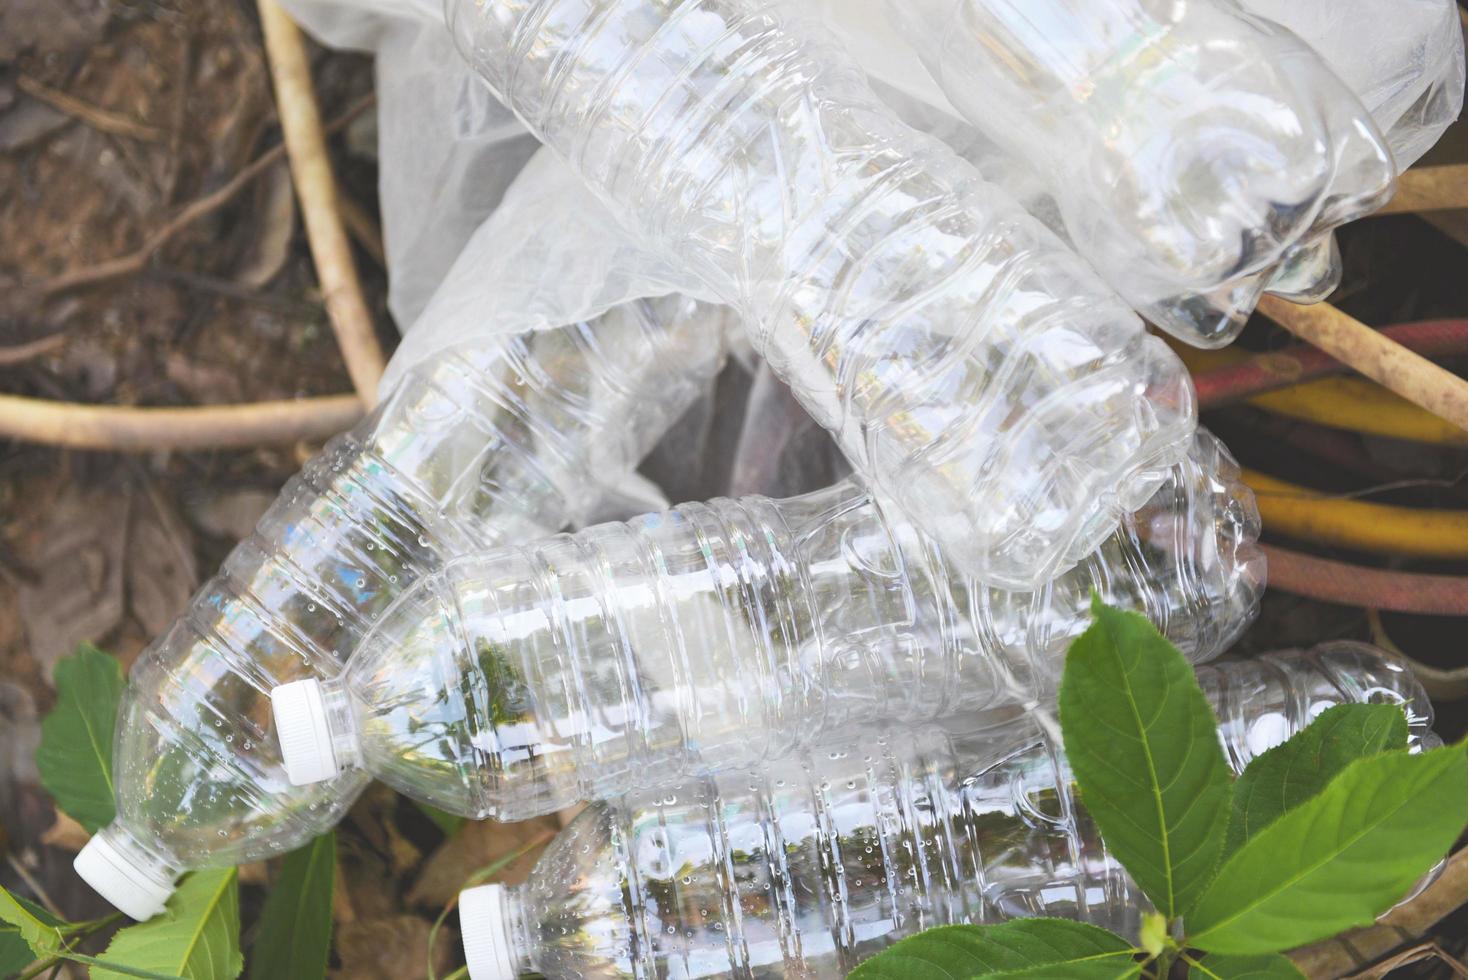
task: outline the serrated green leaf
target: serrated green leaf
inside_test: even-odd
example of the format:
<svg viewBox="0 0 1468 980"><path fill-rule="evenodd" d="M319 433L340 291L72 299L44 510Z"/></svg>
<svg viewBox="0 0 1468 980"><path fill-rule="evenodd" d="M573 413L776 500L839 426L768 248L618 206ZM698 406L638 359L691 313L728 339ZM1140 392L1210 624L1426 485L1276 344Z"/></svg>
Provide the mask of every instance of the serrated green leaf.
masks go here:
<svg viewBox="0 0 1468 980"><path fill-rule="evenodd" d="M1186 659L1140 614L1111 609L1093 599L1095 623L1070 647L1059 694L1059 709L1065 748L1084 804L1110 850L1156 906L1168 918L1184 914L1207 885L1221 855L1229 812L1231 774L1217 737L1217 721Z"/></svg>
<svg viewBox="0 0 1468 980"><path fill-rule="evenodd" d="M1468 821L1468 754L1462 745L1417 754L1389 753L1352 761L1323 791L1259 831L1225 862L1185 922L1190 943L1212 952L1243 954L1274 952L1324 939L1351 927L1367 925L1399 899L1447 851Z"/></svg>
<svg viewBox="0 0 1468 980"><path fill-rule="evenodd" d="M1033 918L986 926L959 925L934 928L901 941L861 964L849 976L849 980L930 980L935 977L963 978L967 980L1002 980L1028 978L1055 980L1119 980L1140 976L1141 964L1136 960L1137 948L1120 937L1101 928L1069 920Z"/></svg>
<svg viewBox="0 0 1468 980"><path fill-rule="evenodd" d="M112 774L112 750L117 708L125 684L120 664L114 657L85 643L75 654L56 663L57 704L41 724L42 738L35 757L41 781L59 807L92 833L111 822L115 814Z"/></svg>
<svg viewBox="0 0 1468 980"><path fill-rule="evenodd" d="M1189 969L1190 980L1305 980L1304 974L1286 957L1277 953L1258 956L1234 956L1222 954L1209 954L1200 961L1191 962Z"/></svg>
<svg viewBox="0 0 1468 980"><path fill-rule="evenodd" d="M288 855L283 862L281 874L268 895L260 920L259 932L252 946L249 976L252 980L274 980L285 976L296 980L314 980L325 978L332 934L332 906L335 868L336 840L334 833L328 833Z"/></svg>
<svg viewBox="0 0 1468 980"><path fill-rule="evenodd" d="M19 969L38 959L52 956L62 946L63 938L59 928L65 924L43 908L0 887L0 975Z"/></svg>
<svg viewBox="0 0 1468 980"><path fill-rule="evenodd" d="M1286 812L1320 792L1334 776L1355 759L1407 747L1408 734L1407 717L1400 706L1393 704L1340 704L1323 711L1311 724L1293 737L1252 760L1235 785L1225 856L1234 853L1244 842Z"/></svg>
<svg viewBox="0 0 1468 980"><path fill-rule="evenodd" d="M239 910L236 868L200 870L186 877L170 900L163 916L118 931L101 959L127 967L194 980L234 980L244 968L239 945ZM102 967L93 967L91 980L117 980L125 974Z"/></svg>
<svg viewBox="0 0 1468 980"><path fill-rule="evenodd" d="M19 934L18 929L7 924L0 926L0 977L9 977L23 970L37 959L30 947Z"/></svg>

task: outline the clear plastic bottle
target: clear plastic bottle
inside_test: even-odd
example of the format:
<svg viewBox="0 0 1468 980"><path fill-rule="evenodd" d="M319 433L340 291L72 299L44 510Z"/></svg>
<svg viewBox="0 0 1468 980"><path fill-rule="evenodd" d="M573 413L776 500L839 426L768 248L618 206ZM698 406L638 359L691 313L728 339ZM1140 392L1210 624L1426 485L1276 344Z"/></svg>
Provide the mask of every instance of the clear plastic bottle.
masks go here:
<svg viewBox="0 0 1468 980"><path fill-rule="evenodd" d="M950 559L981 580L1003 588L1032 589L1092 553L1128 513L1143 505L1187 447L1196 414L1190 382L1174 356L1074 253L940 141L900 124L809 6L794 0L446 0L448 21L462 52L536 135L568 161L631 229L740 312L760 352L874 487L947 548Z"/></svg>
<svg viewBox="0 0 1468 980"><path fill-rule="evenodd" d="M138 920L157 914L184 869L255 861L298 845L333 825L368 780L358 772L318 786L294 787L285 775L270 727L269 691L278 684L305 677L331 677L396 597L451 556L560 528L595 504L606 481L628 473L721 366L724 310L675 297L620 306L596 321L480 346L454 348L416 367L357 428L336 438L289 483L253 533L231 553L218 576L201 588L184 616L137 659L119 713L114 756L118 817L87 844L75 862L80 875L117 907Z"/></svg>
<svg viewBox="0 0 1468 980"><path fill-rule="evenodd" d="M1319 298L1334 281L1334 248L1328 230L1379 207L1394 190L1393 157L1366 108L1301 37L1226 0L886 0L888 9L959 112L1042 176L1057 201L1073 243L1142 314L1189 343L1219 347L1236 337L1265 287L1298 298Z"/></svg>
<svg viewBox="0 0 1468 980"><path fill-rule="evenodd" d="M1028 715L999 736L950 735L932 727L856 733L759 769L679 782L589 807L552 842L522 886L485 885L460 894L460 922L472 980L508 980L522 972L597 980L634 977L837 978L894 941L931 926L1039 915L1077 918L1135 936L1146 901L1105 848L1078 802L1060 746ZM1433 747L1430 705L1409 672L1381 651L1355 642L1200 668L1199 675L1223 721L1220 735L1235 768L1297 731L1322 709L1343 702L1392 702L1407 707L1415 745Z"/></svg>
<svg viewBox="0 0 1468 980"><path fill-rule="evenodd" d="M1057 664L1071 640L1088 626L1090 593L1145 612L1197 661L1218 654L1252 618L1264 582L1253 499L1220 443L1200 432L1192 457L1175 468L1165 488L1084 564L1035 593L1017 594L982 587L949 571L936 547L850 482L781 502L755 496L680 506L669 512L455 560L401 596L335 681L292 684L274 693L277 735L292 778L320 779L349 768L362 768L408 795L465 816L518 820L694 771L740 767L811 744L843 725L928 721L961 712L996 727L1052 694Z"/></svg>

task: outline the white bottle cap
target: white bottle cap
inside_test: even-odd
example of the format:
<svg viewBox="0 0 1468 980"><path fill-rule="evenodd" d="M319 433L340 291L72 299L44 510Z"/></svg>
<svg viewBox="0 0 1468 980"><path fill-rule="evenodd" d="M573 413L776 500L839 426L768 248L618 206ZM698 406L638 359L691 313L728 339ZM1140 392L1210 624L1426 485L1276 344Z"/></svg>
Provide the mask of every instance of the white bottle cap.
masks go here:
<svg viewBox="0 0 1468 980"><path fill-rule="evenodd" d="M513 980L519 975L506 915L506 887L498 884L488 884L460 891L458 903L461 935L470 980Z"/></svg>
<svg viewBox="0 0 1468 980"><path fill-rule="evenodd" d="M161 882L120 848L103 832L92 837L74 859L74 870L93 889L119 910L137 921L145 921L162 912L174 889L173 884Z"/></svg>
<svg viewBox="0 0 1468 980"><path fill-rule="evenodd" d="M327 720L326 706L319 681L309 679L278 686L271 691L272 709L277 737L287 776L293 785L307 785L332 778L339 774Z"/></svg>

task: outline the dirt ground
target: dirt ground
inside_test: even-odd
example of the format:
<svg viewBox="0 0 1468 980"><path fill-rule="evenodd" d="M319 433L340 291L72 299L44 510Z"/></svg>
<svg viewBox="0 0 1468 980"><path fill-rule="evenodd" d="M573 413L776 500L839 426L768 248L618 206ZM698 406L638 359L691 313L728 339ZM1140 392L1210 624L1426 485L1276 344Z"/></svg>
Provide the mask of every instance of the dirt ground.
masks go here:
<svg viewBox="0 0 1468 980"><path fill-rule="evenodd" d="M352 391L322 304L284 163L274 166L224 208L190 226L133 273L76 289L48 293L48 282L136 249L191 201L215 189L280 139L253 3L232 0L5 0L0 13L0 392L66 402L150 406L246 403ZM172 620L317 445L131 455L71 451L0 440L0 885L18 885L17 865L75 918L101 911L102 904L69 870L82 832L57 821L31 760L41 719L53 703L52 665L86 639L129 661ZM544 828L470 829L447 842L418 809L376 787L357 808L344 830L336 976L401 980L422 975L429 923L467 873ZM1468 510L1468 446L1430 445L1321 429L1241 405L1204 419L1247 464L1328 492L1395 486L1372 501ZM1337 304L1372 325L1468 315L1468 236L1406 214L1360 222L1342 235L1347 272ZM1272 592L1239 651L1253 653L1346 637L1374 639L1441 669L1464 666L1463 623L1455 619L1369 613ZM344 194L370 217L375 213L374 134L369 110L332 138L333 159ZM373 90L369 60L312 49L323 118L336 119ZM385 274L365 234L356 256L385 348L397 337L384 308ZM1468 947L1468 916L1460 911L1431 936L1462 960ZM1446 739L1468 732L1468 703L1440 700L1438 728ZM1261 351L1289 343L1281 330L1256 322L1242 343ZM259 907L267 868L245 873L244 921ZM1453 133L1427 162L1468 160L1468 135ZM1463 574L1468 568L1391 559L1386 566ZM1424 961L1397 976L1450 977L1442 962ZM457 940L440 942L446 964ZM1313 553L1351 557L1312 545Z"/></svg>

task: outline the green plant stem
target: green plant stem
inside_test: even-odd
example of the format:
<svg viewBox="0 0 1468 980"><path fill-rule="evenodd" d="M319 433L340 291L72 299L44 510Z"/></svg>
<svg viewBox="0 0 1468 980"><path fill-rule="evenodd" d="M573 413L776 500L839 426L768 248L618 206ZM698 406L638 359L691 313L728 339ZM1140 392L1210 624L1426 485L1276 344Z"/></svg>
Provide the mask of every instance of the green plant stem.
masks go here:
<svg viewBox="0 0 1468 980"><path fill-rule="evenodd" d="M87 938L104 928L124 918L123 912L115 912L101 918L77 923L70 923L62 933L63 939L68 942ZM58 969L66 959L87 963L102 963L79 954L63 952L55 956L43 959L23 973L17 976L15 980L33 980L49 969ZM114 971L136 975L159 976L154 974L146 974L106 962L105 967Z"/></svg>
<svg viewBox="0 0 1468 980"><path fill-rule="evenodd" d="M140 978L140 980L182 980L178 976L171 974L156 973L81 954L69 953L63 953L61 958L128 976Z"/></svg>
<svg viewBox="0 0 1468 980"><path fill-rule="evenodd" d="M458 968L450 974L446 975L442 980L464 980L467 976L467 965Z"/></svg>

